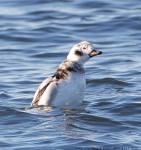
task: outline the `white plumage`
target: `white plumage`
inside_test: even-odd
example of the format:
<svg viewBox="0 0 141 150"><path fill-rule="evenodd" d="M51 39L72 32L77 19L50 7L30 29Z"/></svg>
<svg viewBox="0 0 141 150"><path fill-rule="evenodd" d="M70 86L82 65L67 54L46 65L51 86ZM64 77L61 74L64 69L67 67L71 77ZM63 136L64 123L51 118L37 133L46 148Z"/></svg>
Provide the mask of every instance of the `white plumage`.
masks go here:
<svg viewBox="0 0 141 150"><path fill-rule="evenodd" d="M68 55L66 60L60 64L54 76L51 77L44 80L39 87L35 93L31 106L38 105L57 106L69 106L76 105L82 102L84 95L86 85L84 67L83 69L83 64L90 58L94 56L102 54L102 52L94 50L94 49L93 45L86 41L82 41L84 42L79 43L74 46L73 47Z"/></svg>

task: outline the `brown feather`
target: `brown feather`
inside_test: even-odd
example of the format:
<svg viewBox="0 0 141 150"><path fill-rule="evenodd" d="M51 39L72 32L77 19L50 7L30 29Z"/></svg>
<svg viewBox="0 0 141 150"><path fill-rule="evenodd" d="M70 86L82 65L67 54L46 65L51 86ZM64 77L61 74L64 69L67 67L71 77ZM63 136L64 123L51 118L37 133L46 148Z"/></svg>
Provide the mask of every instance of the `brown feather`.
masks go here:
<svg viewBox="0 0 141 150"><path fill-rule="evenodd" d="M46 89L52 81L47 84L40 90L39 91L36 97L36 99L33 105L38 105L40 99Z"/></svg>
<svg viewBox="0 0 141 150"><path fill-rule="evenodd" d="M58 68L54 76L52 77L56 77L57 80L64 79L67 75L68 77L69 72L73 72L72 71L76 72L73 68L69 67L65 69Z"/></svg>

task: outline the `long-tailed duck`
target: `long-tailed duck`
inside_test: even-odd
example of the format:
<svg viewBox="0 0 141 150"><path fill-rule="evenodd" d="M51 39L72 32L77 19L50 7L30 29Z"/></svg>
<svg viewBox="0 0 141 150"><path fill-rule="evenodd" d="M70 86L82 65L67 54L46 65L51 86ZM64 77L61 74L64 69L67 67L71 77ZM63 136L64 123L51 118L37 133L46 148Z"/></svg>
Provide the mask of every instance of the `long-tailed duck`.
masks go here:
<svg viewBox="0 0 141 150"><path fill-rule="evenodd" d="M100 51L96 51L91 43L87 42L88 41L84 41L82 42L77 44L73 46L73 47L69 53L66 60L60 64L56 72L52 77L48 78L45 79L41 84L35 93L34 97L32 101L31 106L39 105L54 106L60 106L77 105L83 101L86 84L84 68L83 66L85 62L87 62L91 57L102 54L102 52Z"/></svg>

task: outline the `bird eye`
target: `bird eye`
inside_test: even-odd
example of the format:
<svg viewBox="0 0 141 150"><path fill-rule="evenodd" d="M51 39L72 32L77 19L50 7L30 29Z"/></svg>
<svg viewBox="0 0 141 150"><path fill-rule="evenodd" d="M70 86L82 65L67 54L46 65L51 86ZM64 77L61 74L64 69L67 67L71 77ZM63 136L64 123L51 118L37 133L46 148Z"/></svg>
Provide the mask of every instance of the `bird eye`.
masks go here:
<svg viewBox="0 0 141 150"><path fill-rule="evenodd" d="M87 47L83 47L84 51L86 48Z"/></svg>

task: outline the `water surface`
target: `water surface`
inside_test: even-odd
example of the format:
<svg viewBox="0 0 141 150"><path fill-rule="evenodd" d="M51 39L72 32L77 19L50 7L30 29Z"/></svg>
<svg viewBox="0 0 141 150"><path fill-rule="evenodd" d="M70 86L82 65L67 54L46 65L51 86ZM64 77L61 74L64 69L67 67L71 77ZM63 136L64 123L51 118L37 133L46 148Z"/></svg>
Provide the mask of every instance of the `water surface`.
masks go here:
<svg viewBox="0 0 141 150"><path fill-rule="evenodd" d="M0 0L0 79L0 130L1 134L0 139L0 145L1 149L48 149L52 150L56 149L60 150L65 149L69 150L83 148L87 149L91 148L108 149L141 149L141 139L141 93L141 43L141 4L139 0L121 0L117 1L107 0L84 1L78 0L36 0L32 1L24 0L17 1L9 0ZM84 109L70 109L62 110L58 108L43 107L39 108L29 108L34 94L39 85L45 78L53 75L61 62L65 60L68 53L73 45L84 40L94 43L95 48L103 52L103 54L93 58L85 64L86 79L87 85L85 93L85 103L80 107Z"/></svg>

